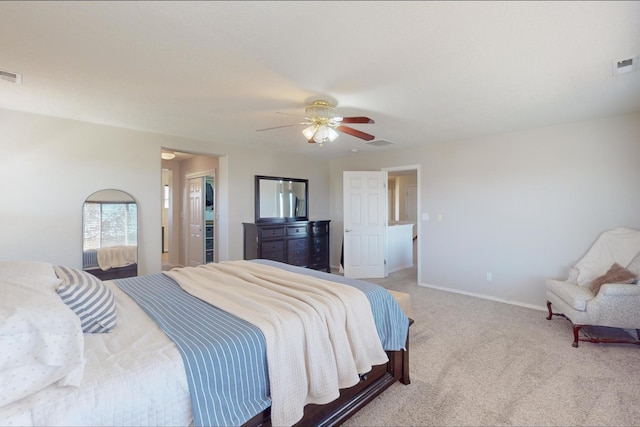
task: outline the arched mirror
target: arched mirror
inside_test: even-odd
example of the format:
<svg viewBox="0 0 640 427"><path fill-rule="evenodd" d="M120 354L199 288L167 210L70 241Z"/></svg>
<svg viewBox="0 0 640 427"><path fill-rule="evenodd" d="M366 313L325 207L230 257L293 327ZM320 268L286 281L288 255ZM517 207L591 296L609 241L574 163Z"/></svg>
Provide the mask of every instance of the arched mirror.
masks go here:
<svg viewBox="0 0 640 427"><path fill-rule="evenodd" d="M91 194L85 201L83 207L83 269L103 280L137 276L137 245L138 223L137 205L133 197L127 193L119 190L105 189Z"/></svg>

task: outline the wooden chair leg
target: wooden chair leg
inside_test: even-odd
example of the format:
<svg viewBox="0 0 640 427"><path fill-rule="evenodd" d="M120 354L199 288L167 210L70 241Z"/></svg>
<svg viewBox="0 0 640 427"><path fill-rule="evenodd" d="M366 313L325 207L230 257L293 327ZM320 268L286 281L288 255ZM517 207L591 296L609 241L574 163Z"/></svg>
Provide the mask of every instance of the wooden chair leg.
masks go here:
<svg viewBox="0 0 640 427"><path fill-rule="evenodd" d="M548 315L547 320L551 320L554 315L556 316L563 317L570 321L572 325L573 330L574 340L572 346L576 348L578 347L579 337L579 331L586 325L575 325L565 314L561 313L553 313L551 306L553 304L549 301L547 301Z"/></svg>
<svg viewBox="0 0 640 427"><path fill-rule="evenodd" d="M584 326L580 325L573 325L574 343L573 341L572 346L576 348L578 347L579 337L579 330Z"/></svg>

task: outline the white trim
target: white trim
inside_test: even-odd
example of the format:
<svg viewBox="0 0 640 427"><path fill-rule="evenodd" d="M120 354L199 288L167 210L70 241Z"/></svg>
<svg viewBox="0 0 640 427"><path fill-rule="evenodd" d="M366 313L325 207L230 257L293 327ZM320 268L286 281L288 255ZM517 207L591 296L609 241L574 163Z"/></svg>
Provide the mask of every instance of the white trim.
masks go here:
<svg viewBox="0 0 640 427"><path fill-rule="evenodd" d="M215 176L216 170L214 169L212 170L198 172L194 172L187 174L184 175L186 179L190 179L203 177L213 175ZM209 156L212 157L214 156Z"/></svg>
<svg viewBox="0 0 640 427"><path fill-rule="evenodd" d="M546 307L529 304L516 301L507 300L502 298L495 297L482 294L464 291L432 285L422 283L418 282L418 286L430 288L447 292L455 293L488 300L499 302L522 307L528 308L541 311L548 311Z"/></svg>

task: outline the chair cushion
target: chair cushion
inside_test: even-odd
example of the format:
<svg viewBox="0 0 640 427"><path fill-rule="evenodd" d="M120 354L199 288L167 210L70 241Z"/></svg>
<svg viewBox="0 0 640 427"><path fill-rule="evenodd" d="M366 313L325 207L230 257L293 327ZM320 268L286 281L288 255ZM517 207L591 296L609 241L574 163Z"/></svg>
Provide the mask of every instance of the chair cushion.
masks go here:
<svg viewBox="0 0 640 427"><path fill-rule="evenodd" d="M580 285L587 286L595 279L605 274L610 267L615 263L625 266L637 255L640 250L640 231L636 230L620 227L602 233L587 253L575 266L579 271L577 281Z"/></svg>
<svg viewBox="0 0 640 427"><path fill-rule="evenodd" d="M631 261L627 266L626 269L630 271L636 275L636 276L640 276L640 251ZM637 283L639 279L636 279L635 283Z"/></svg>
<svg viewBox="0 0 640 427"><path fill-rule="evenodd" d="M586 311L587 302L593 299L594 295L589 287L583 286L555 280L547 280L547 290L559 298L572 308L578 311Z"/></svg>
<svg viewBox="0 0 640 427"><path fill-rule="evenodd" d="M595 279L590 283L589 287L594 295L597 295L602 285L606 283L615 283L628 284L632 283L637 279L637 275L618 264L614 263L605 274Z"/></svg>

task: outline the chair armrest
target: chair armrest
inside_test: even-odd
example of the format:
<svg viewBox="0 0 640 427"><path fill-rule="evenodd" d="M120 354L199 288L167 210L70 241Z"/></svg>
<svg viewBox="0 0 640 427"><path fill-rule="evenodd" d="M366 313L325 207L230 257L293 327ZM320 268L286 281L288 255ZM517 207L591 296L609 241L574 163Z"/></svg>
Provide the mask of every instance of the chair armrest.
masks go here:
<svg viewBox="0 0 640 427"><path fill-rule="evenodd" d="M600 289L597 296L640 296L640 285L632 284L621 284L603 284Z"/></svg>
<svg viewBox="0 0 640 427"><path fill-rule="evenodd" d="M558 284L562 283L563 284L577 285L577 279L579 272L578 268L572 267L569 270L568 278L564 280L552 279L546 279L546 283L553 282Z"/></svg>

